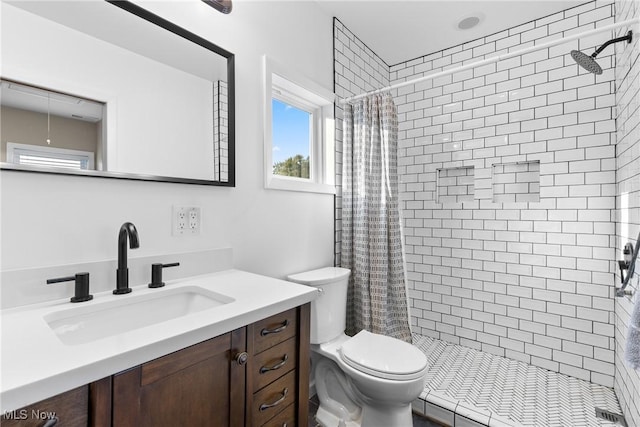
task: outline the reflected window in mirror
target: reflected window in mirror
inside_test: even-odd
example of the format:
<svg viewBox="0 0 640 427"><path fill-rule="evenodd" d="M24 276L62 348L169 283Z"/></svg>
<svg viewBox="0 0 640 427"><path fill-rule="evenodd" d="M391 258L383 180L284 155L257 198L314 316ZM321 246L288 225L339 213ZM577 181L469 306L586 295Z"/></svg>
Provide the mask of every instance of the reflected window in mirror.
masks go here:
<svg viewBox="0 0 640 427"><path fill-rule="evenodd" d="M49 167L76 170L95 170L95 166L94 159L95 153L83 151L66 149L47 146L22 144L11 143L7 143L7 162L19 165L43 167Z"/></svg>

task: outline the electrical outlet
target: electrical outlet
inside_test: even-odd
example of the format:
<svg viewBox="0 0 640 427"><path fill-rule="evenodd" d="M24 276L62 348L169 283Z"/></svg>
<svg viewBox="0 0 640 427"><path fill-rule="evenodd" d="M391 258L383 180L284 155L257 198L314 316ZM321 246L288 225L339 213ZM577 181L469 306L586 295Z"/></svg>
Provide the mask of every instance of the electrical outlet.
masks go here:
<svg viewBox="0 0 640 427"><path fill-rule="evenodd" d="M199 234L200 230L200 224L201 220L200 209L199 207L190 207L187 213L187 224L189 232L193 234Z"/></svg>
<svg viewBox="0 0 640 427"><path fill-rule="evenodd" d="M173 206L173 235L199 234L201 227L201 211L200 207L192 206Z"/></svg>

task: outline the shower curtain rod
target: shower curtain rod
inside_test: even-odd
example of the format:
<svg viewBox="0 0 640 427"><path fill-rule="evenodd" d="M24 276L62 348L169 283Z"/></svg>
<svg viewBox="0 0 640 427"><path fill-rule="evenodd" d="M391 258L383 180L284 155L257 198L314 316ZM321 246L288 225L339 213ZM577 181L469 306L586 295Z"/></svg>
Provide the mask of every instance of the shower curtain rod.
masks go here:
<svg viewBox="0 0 640 427"><path fill-rule="evenodd" d="M342 104L373 94L391 90L429 80L484 65L497 62L502 60L529 53L585 37L626 26L629 26L640 23L640 17L628 20L587 31L537 45L521 49L517 51L507 53L446 70L426 75L421 77L387 86L382 88L339 100Z"/></svg>

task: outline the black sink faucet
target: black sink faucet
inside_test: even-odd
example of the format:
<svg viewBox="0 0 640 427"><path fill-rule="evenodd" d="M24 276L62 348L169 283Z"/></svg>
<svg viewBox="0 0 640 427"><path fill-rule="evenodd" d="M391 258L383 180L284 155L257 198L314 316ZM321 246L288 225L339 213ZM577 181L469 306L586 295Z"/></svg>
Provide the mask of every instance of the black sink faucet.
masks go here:
<svg viewBox="0 0 640 427"><path fill-rule="evenodd" d="M129 239L129 248L134 249L139 248L139 239L136 227L131 222L125 222L120 229L118 239L118 264L116 282L116 289L112 292L115 294L125 294L131 292L131 288L129 288L128 279L127 252L127 236Z"/></svg>

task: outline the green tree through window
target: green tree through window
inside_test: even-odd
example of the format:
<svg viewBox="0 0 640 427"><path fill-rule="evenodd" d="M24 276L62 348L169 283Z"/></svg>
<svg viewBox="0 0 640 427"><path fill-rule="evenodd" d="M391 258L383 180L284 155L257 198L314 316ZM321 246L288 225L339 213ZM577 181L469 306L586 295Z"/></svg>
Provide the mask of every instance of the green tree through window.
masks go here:
<svg viewBox="0 0 640 427"><path fill-rule="evenodd" d="M273 168L273 174L283 176L296 177L309 179L310 175L309 164L309 156L305 157L302 155L298 154L282 161L274 163Z"/></svg>

